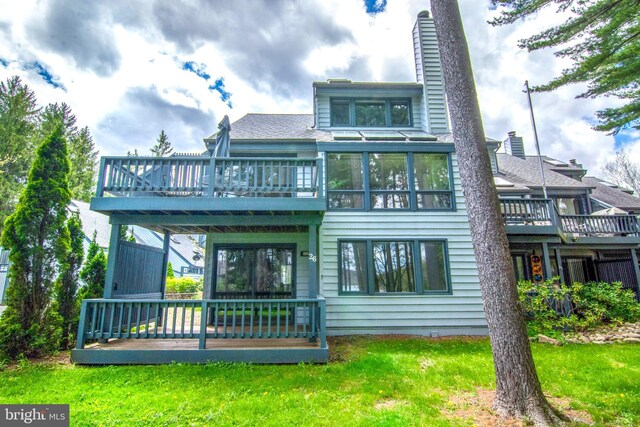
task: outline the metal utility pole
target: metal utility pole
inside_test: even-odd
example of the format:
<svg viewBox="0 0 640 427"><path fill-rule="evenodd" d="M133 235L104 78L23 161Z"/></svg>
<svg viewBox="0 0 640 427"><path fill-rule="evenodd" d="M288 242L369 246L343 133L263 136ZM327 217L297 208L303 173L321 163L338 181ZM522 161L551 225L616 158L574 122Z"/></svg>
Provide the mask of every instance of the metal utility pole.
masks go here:
<svg viewBox="0 0 640 427"><path fill-rule="evenodd" d="M545 179L543 166L543 162L541 156L540 149L537 132L533 109L528 81L525 81L525 86L530 110L530 114L533 131L534 135L534 139L538 158L542 183L543 192L545 199L549 199L548 198Z"/></svg>

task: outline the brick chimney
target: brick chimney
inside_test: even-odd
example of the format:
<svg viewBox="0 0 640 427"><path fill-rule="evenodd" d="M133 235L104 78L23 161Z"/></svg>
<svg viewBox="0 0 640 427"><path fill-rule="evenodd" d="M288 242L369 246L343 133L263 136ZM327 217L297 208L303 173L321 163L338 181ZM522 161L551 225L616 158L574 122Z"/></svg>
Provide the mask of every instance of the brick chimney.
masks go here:
<svg viewBox="0 0 640 427"><path fill-rule="evenodd" d="M433 134L441 134L450 132L445 93L444 80L441 67L440 58L434 23L428 11L422 11L418 15L413 31L415 61L417 82L424 84L424 102L422 114L425 118L427 132Z"/></svg>
<svg viewBox="0 0 640 427"><path fill-rule="evenodd" d="M507 154L524 159L525 159L525 155L523 139L522 137L516 136L516 131L510 131L507 138L504 142L505 149Z"/></svg>

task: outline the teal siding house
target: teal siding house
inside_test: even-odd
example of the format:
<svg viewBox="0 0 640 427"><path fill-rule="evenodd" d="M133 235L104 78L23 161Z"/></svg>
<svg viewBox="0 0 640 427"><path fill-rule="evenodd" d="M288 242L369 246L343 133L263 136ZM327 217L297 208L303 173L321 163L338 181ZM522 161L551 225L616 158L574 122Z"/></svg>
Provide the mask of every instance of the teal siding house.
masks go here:
<svg viewBox="0 0 640 427"><path fill-rule="evenodd" d="M433 23L427 12L421 12L413 29L416 81L400 83L354 82L342 78L313 83L313 111L309 114L249 114L232 123L222 120L218 132L205 139L206 151L203 155L160 157L103 157L92 209L108 216L112 227L104 298L82 302L77 345L71 355L75 363L94 364L232 361L263 363L327 362L328 354L327 336L351 334L486 335L487 329L465 202L460 183L457 158L450 134L438 48ZM545 263L551 265L562 238L550 236L558 230L558 217L552 216L551 203L520 182L510 182L504 203L504 217L516 255L535 250L545 251ZM203 300L165 300L164 283L171 236L186 234L206 235ZM162 249L119 240L120 228L127 226L143 227L165 236ZM635 217L629 216L628 236L600 237L599 245L607 245L607 239L623 239L627 255L638 244ZM498 183L508 182L508 177L500 176L495 140L487 140ZM588 197L589 185L580 188Z"/></svg>

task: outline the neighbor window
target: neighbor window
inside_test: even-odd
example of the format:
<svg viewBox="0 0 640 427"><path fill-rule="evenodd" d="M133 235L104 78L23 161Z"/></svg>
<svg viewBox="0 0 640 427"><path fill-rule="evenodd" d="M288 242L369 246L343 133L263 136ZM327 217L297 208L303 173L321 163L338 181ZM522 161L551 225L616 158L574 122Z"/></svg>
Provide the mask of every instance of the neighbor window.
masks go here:
<svg viewBox="0 0 640 427"><path fill-rule="evenodd" d="M446 242L437 240L411 240L397 241L356 240L339 242L340 269L339 273L340 293L369 294L373 295L407 293L413 294L434 293L446 293L450 291L447 272L447 259Z"/></svg>
<svg viewBox="0 0 640 427"><path fill-rule="evenodd" d="M410 113L410 99L331 99L330 103L331 115L331 126L346 127L406 127L411 126Z"/></svg>

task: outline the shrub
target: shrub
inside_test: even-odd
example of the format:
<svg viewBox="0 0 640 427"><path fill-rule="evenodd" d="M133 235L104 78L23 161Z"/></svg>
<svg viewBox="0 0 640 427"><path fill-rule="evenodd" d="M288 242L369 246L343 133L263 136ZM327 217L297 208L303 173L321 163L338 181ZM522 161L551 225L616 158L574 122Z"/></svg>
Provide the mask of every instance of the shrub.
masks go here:
<svg viewBox="0 0 640 427"><path fill-rule="evenodd" d="M518 282L518 291L521 304L527 319L527 328L530 335L544 334L554 336L560 335L560 331L592 329L605 324L620 324L626 322L634 322L640 320L640 304L636 301L632 291L627 289L623 289L621 283L591 282L584 284L576 282L569 286L559 282L558 278L554 278L543 283L537 284L527 281Z"/></svg>
<svg viewBox="0 0 640 427"><path fill-rule="evenodd" d="M556 279L552 279L539 284L533 283L529 281L520 281L518 284L518 292L520 301L527 320L527 330L530 335L536 335L540 334L551 335L558 335L560 331L572 328L574 320L570 312L568 317L565 307L565 303L569 297L570 289Z"/></svg>
<svg viewBox="0 0 640 427"><path fill-rule="evenodd" d="M627 289L622 288L621 283L617 282L612 283L600 282L594 282L583 284L575 282L571 288L573 305L575 313L579 318L576 326L582 329L592 328L600 325L609 323L620 324L626 322L634 322L640 320L640 303L637 302L632 291Z"/></svg>
<svg viewBox="0 0 640 427"><path fill-rule="evenodd" d="M203 286L203 279L197 280L193 279L189 277L182 277L178 278L174 277L167 277L166 284L165 293L169 294L172 293L178 293L182 294L191 293L196 293L202 290Z"/></svg>

